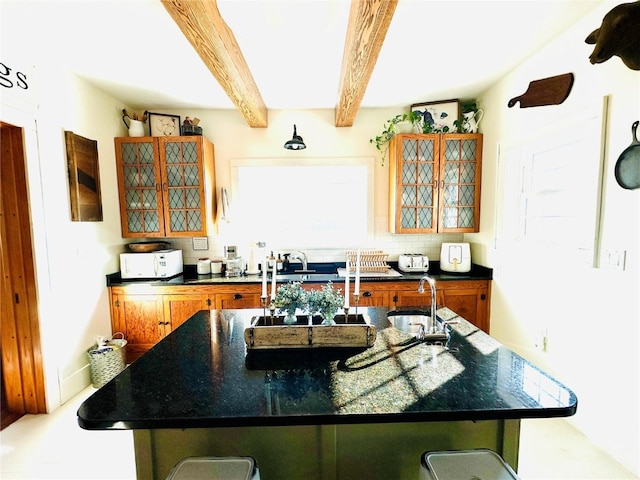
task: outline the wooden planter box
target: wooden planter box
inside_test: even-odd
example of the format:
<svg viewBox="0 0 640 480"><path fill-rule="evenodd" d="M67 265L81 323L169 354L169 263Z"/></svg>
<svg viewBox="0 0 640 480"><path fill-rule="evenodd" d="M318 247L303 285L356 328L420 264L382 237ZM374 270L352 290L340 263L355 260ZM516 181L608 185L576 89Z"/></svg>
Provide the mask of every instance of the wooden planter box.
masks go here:
<svg viewBox="0 0 640 480"><path fill-rule="evenodd" d="M369 318L362 314L345 316L337 314L335 318L336 325L325 326L321 324L322 320L321 316L312 316L311 321L307 315L299 315L295 324L285 325L283 316L260 316L252 318L251 326L246 328L244 332L245 343L249 349L282 349L332 347L369 347L374 344L376 337L376 328L371 323Z"/></svg>

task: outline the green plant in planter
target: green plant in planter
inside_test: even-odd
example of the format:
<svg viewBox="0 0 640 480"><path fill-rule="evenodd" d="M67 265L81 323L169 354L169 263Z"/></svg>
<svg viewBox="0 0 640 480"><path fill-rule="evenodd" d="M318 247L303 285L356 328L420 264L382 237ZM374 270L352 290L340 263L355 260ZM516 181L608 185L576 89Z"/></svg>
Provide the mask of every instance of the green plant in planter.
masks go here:
<svg viewBox="0 0 640 480"><path fill-rule="evenodd" d="M279 313L287 312L287 315L291 317L295 315L296 309L307 309L307 292L302 287L302 282L295 281L278 287L274 301L274 305L278 308Z"/></svg>
<svg viewBox="0 0 640 480"><path fill-rule="evenodd" d="M461 114L463 115L467 113L476 112L478 111L478 107L476 101L469 101L471 102L466 102L462 104L461 109ZM462 117L454 121L454 125L458 133L468 133L467 129L465 125L465 121L464 117Z"/></svg>
<svg viewBox="0 0 640 480"><path fill-rule="evenodd" d="M308 292L307 300L308 312L312 315L316 313L320 313L324 320L323 325L333 324L333 318L338 310L344 303L344 296L340 294L342 290L339 288L334 290L333 283L329 281L321 287L321 290L312 290Z"/></svg>
<svg viewBox="0 0 640 480"><path fill-rule="evenodd" d="M408 114L399 114L392 118L386 121L383 127L383 131L375 137L370 139L370 143L375 145L377 150L381 153L381 165L384 166L385 160L388 150L389 142L398 132L398 124L400 123L409 121L414 126L420 126L422 118L419 112L415 111Z"/></svg>

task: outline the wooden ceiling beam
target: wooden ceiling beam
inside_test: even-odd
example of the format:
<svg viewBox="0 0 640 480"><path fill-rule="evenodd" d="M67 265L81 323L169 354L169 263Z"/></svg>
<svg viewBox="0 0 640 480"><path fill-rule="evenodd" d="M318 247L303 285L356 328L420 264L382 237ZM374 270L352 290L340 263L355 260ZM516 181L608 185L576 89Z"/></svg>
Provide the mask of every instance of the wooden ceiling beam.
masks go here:
<svg viewBox="0 0 640 480"><path fill-rule="evenodd" d="M250 127L266 128L268 124L268 111L233 33L221 17L215 0L162 0L163 5L189 41L218 82L243 116Z"/></svg>
<svg viewBox="0 0 640 480"><path fill-rule="evenodd" d="M395 11L398 0L352 0L342 63L338 102L335 111L335 127L341 127L352 126L356 116Z"/></svg>

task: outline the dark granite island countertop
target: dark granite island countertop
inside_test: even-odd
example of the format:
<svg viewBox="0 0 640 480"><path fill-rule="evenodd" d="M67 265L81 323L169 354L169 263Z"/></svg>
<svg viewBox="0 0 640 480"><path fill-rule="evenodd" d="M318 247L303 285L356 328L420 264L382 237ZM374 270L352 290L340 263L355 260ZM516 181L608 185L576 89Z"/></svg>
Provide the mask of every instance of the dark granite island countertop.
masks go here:
<svg viewBox="0 0 640 480"><path fill-rule="evenodd" d="M200 311L83 403L78 412L78 423L84 429L134 429L139 478L166 475L171 466L187 455L242 454L256 456L260 465L280 478L292 478L293 471L302 478L348 478L360 452L368 457L379 450L372 438L383 438L379 453L381 478L401 478L402 464L391 465L389 442L420 440L412 449L401 448L402 452L432 449L493 448L517 469L519 419L570 416L576 412L577 400L574 392L460 317L447 347L411 342L411 337L389 325L386 308L362 308L379 333L373 347L365 350L330 349L287 352L247 351L242 334L254 315L262 315L262 310L224 310ZM314 460L297 461L297 471L281 460L275 462L269 444L274 443L298 456L315 449ZM437 315L448 320L457 316L445 307ZM350 460L341 457L340 445L348 445ZM162 449L163 441L185 447ZM317 445L305 445L310 437L318 438ZM336 475L320 476L328 467ZM358 438L368 439L359 447Z"/></svg>

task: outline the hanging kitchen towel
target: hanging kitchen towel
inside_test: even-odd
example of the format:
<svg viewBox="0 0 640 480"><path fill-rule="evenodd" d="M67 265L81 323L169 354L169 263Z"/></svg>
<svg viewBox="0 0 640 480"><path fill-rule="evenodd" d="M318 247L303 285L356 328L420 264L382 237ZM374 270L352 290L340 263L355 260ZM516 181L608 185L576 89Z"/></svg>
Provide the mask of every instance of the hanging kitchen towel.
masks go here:
<svg viewBox="0 0 640 480"><path fill-rule="evenodd" d="M231 212L228 193L225 187L221 187L219 192L218 199L218 222L223 221L230 224L231 218Z"/></svg>

